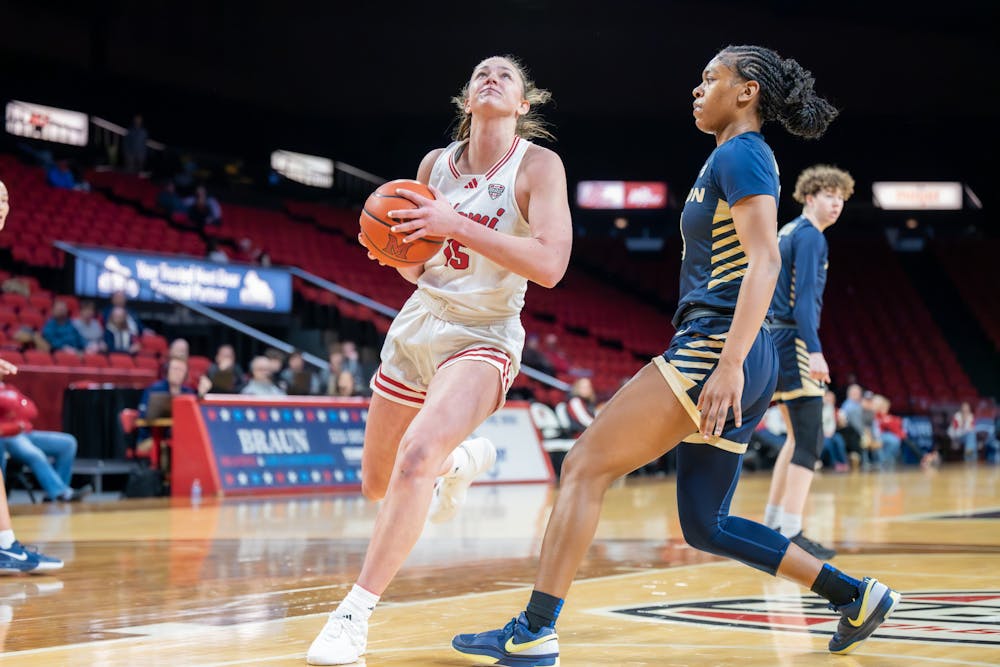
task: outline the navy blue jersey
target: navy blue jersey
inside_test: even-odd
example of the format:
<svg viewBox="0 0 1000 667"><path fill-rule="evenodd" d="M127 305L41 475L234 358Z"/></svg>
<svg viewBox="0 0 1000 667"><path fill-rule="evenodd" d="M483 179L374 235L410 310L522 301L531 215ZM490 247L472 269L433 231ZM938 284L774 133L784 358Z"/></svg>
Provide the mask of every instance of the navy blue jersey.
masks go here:
<svg viewBox="0 0 1000 667"><path fill-rule="evenodd" d="M681 217L681 231L684 244L680 277L680 299L675 321L675 327L686 307L705 307L733 313L748 262L733 222L729 205L751 195L770 195L777 201L779 194L778 168L773 153L760 133L748 132L736 136L716 148L708 158L686 200Z"/></svg>
<svg viewBox="0 0 1000 667"><path fill-rule="evenodd" d="M823 233L803 215L783 226L779 233L779 244L782 266L772 303L775 318L796 323L799 337L805 342L807 352L822 352L818 333L824 288L827 280L828 256L828 245Z"/></svg>

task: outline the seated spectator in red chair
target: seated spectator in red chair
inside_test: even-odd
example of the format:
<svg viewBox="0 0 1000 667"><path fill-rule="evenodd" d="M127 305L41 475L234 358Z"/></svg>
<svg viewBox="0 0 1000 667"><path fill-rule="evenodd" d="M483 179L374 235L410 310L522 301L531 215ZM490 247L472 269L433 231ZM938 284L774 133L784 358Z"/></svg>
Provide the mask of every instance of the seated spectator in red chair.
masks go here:
<svg viewBox="0 0 1000 667"><path fill-rule="evenodd" d="M46 176L48 184L52 187L82 191L90 191L90 184L85 181L80 181L71 169L68 161L64 159L57 161L48 168Z"/></svg>
<svg viewBox="0 0 1000 667"><path fill-rule="evenodd" d="M273 365L272 360L265 356L256 356L251 363L251 378L242 389L240 393L245 395L260 396L285 396L285 392L274 383Z"/></svg>
<svg viewBox="0 0 1000 667"><path fill-rule="evenodd" d="M56 299L53 304L50 318L45 324L42 331L42 335L49 344L52 351L68 351L83 352L86 347L86 342L70 319L67 305L64 301Z"/></svg>
<svg viewBox="0 0 1000 667"><path fill-rule="evenodd" d="M526 339L522 355L522 364L548 375L554 375L555 371L547 356L541 349L539 336L536 334L529 334Z"/></svg>
<svg viewBox="0 0 1000 667"><path fill-rule="evenodd" d="M81 301L78 317L73 319L72 323L83 339L85 344L84 351L94 353L107 352L104 336L104 327L96 316L96 307L93 301Z"/></svg>
<svg viewBox="0 0 1000 667"><path fill-rule="evenodd" d="M571 363L565 352L559 347L557 334L553 333L547 333L544 339L543 351L551 366L556 374L563 374L568 372L571 367Z"/></svg>
<svg viewBox="0 0 1000 667"><path fill-rule="evenodd" d="M125 310L127 323L129 329L136 337L145 332L145 328L138 316L128 307L127 297L124 291L117 291L111 295L110 303L105 309L102 314L101 319L106 326L110 319L112 310L117 307L121 307Z"/></svg>
<svg viewBox="0 0 1000 667"><path fill-rule="evenodd" d="M156 202L157 206L169 216L176 212L182 212L186 209L183 200L178 194L174 182L171 180L166 182L163 188L157 195Z"/></svg>
<svg viewBox="0 0 1000 667"><path fill-rule="evenodd" d="M176 358L188 361L190 356L190 346L188 341L183 338L176 338L171 341L168 347L166 354L167 361L162 364L159 373L159 378L163 380L167 376L169 361Z"/></svg>
<svg viewBox="0 0 1000 667"><path fill-rule="evenodd" d="M245 383L245 375L243 369L236 363L234 347L228 344L223 344L218 349L214 361L208 368L205 373L199 381L199 393L203 394L210 393L222 393L229 394L240 393Z"/></svg>
<svg viewBox="0 0 1000 667"><path fill-rule="evenodd" d="M16 464L26 464L46 493L46 501L78 502L89 493L89 487L75 490L69 486L72 475L72 468L77 449L77 442L74 436L64 433L33 430L32 421L37 418L37 406L13 386L0 382L0 472L5 472L7 453Z"/></svg>
<svg viewBox="0 0 1000 667"><path fill-rule="evenodd" d="M978 445L976 437L976 431L975 416L968 402L963 402L959 410L955 413L947 430L948 435L952 442L952 449L963 449L965 462L975 462L978 457Z"/></svg>
<svg viewBox="0 0 1000 667"><path fill-rule="evenodd" d="M286 368L280 373L278 385L289 395L319 395L321 387L319 376L314 370L306 365L301 352L296 350L289 355Z"/></svg>
<svg viewBox="0 0 1000 667"><path fill-rule="evenodd" d="M350 371L342 370L336 378L335 391L330 395L338 397L355 397L364 395L359 391L355 381L355 377Z"/></svg>
<svg viewBox="0 0 1000 667"><path fill-rule="evenodd" d="M257 248L249 237L244 237L239 240L233 259L238 262L254 264L258 262L262 252L261 248Z"/></svg>
<svg viewBox="0 0 1000 667"><path fill-rule="evenodd" d="M184 200L189 220L199 229L203 229L207 227L219 227L222 223L222 210L220 204L215 198L208 195L205 186L197 186L194 197L189 197Z"/></svg>
<svg viewBox="0 0 1000 667"><path fill-rule="evenodd" d="M181 395L196 395L196 391L186 385L188 374L188 363L186 359L178 358L169 358L167 364L166 377L151 384L144 390L139 402L138 411L140 419L148 419L151 396L156 393L167 393L174 397ZM137 438L136 451L141 454L147 453L153 445L150 428L142 427L137 432ZM169 430L164 432L164 437L169 437Z"/></svg>
<svg viewBox="0 0 1000 667"><path fill-rule="evenodd" d="M135 354L141 349L139 337L129 326L127 312L123 307L113 307L105 328L104 340L108 352Z"/></svg>

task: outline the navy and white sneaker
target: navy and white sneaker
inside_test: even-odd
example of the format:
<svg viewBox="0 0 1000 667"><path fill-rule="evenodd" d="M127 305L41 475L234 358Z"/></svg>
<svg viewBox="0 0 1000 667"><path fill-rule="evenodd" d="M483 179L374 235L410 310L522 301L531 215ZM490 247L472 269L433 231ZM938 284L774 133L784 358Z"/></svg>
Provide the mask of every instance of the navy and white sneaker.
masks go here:
<svg viewBox="0 0 1000 667"><path fill-rule="evenodd" d="M901 595L875 579L867 577L863 579L859 597L851 603L840 606L831 604L830 609L842 615L836 631L828 645L829 651L836 654L846 654L851 652L874 632L892 613L901 599Z"/></svg>
<svg viewBox="0 0 1000 667"><path fill-rule="evenodd" d="M531 631L525 614L523 611L517 618L513 619L501 629L488 631L476 634L461 634L454 637L452 643L453 648L463 655L481 664L487 664L522 667L550 667L559 665L558 637L553 627L542 627L536 632Z"/></svg>
<svg viewBox="0 0 1000 667"><path fill-rule="evenodd" d="M7 549L0 548L0 573L42 573L62 569L65 564L59 559L47 556L32 548L27 548L18 541L16 541Z"/></svg>

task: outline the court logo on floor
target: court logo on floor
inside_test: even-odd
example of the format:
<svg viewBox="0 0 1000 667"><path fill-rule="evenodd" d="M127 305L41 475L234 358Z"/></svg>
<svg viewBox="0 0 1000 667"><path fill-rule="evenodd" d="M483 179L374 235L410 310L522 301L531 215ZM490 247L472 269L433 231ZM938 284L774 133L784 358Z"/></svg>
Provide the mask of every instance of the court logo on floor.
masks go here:
<svg viewBox="0 0 1000 667"><path fill-rule="evenodd" d="M1000 647L1000 591L932 591L912 592L902 591L903 599L893 614L878 630L875 636L893 639ZM692 601L683 603L607 609L603 611L650 621L688 623L750 629L792 631L833 635L840 617L828 609L826 600L815 596L775 596L716 600Z"/></svg>

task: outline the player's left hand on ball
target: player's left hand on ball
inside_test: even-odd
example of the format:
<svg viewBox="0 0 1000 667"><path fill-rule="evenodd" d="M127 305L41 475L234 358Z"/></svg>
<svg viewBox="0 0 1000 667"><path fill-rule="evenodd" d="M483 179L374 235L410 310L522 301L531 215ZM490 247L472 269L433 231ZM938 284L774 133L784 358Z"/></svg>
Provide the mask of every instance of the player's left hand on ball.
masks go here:
<svg viewBox="0 0 1000 667"><path fill-rule="evenodd" d="M744 384L742 364L721 359L706 382L700 394L697 406L702 416L699 429L705 439L722 436L729 410L732 409L736 428L742 426L741 400Z"/></svg>
<svg viewBox="0 0 1000 667"><path fill-rule="evenodd" d="M359 243L366 249L368 258L371 260L378 262L380 266L387 266L382 262L372 253L370 248L364 239L363 235L359 232L358 237Z"/></svg>
<svg viewBox="0 0 1000 667"><path fill-rule="evenodd" d="M430 199L407 189L398 189L397 194L413 203L418 208L393 210L387 213L391 218L403 221L390 228L393 233L409 233L403 240L408 243L423 237L453 238L466 220L455 211L444 195L435 186L427 186L436 198Z"/></svg>

